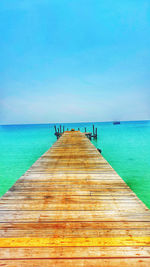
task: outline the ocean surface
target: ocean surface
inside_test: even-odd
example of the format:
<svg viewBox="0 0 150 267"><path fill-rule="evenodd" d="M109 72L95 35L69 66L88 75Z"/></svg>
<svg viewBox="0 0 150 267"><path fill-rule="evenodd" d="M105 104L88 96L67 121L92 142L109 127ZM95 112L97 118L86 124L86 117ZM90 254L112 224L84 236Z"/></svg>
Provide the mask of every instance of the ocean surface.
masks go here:
<svg viewBox="0 0 150 267"><path fill-rule="evenodd" d="M107 123L94 123L94 124L98 129L98 139L93 141L93 144L98 148L102 149L102 154L105 158L142 201L150 208L150 121L139 121L137 122L123 122L119 125L113 125L111 122ZM2 196L17 180L41 155L51 147L56 140L54 133L54 124L39 124L37 125L18 125L0 126L0 196ZM83 131L85 126L88 131L92 131L92 127L93 123L75 123L77 124L64 124L65 128L73 128L78 129L78 126L82 132Z"/></svg>

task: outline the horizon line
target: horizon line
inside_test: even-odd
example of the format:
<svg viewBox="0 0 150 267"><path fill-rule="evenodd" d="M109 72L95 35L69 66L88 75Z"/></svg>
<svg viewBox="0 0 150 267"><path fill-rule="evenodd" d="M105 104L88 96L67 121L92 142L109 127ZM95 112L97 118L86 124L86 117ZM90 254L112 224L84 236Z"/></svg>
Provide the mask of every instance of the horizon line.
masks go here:
<svg viewBox="0 0 150 267"><path fill-rule="evenodd" d="M12 123L4 124L0 124L0 126L8 126L23 125L47 125L45 124L49 125L48 124L54 125L57 124L61 125L59 124L74 124L89 123L113 123L114 121L121 122L146 122L150 121L150 119L145 119L143 120L120 120L104 121L88 121L72 122L53 122L37 123Z"/></svg>

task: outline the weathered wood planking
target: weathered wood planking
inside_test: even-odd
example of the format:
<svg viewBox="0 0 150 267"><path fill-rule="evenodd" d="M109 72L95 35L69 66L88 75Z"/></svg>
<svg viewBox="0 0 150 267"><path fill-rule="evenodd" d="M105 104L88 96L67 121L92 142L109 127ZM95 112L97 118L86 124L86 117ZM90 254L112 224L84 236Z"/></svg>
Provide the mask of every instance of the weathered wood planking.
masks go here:
<svg viewBox="0 0 150 267"><path fill-rule="evenodd" d="M85 135L80 132L65 132L59 140L41 157L32 166L15 184L0 200L0 266L60 266L65 267L80 266L92 267L107 266L150 266L150 212L113 169L96 149Z"/></svg>

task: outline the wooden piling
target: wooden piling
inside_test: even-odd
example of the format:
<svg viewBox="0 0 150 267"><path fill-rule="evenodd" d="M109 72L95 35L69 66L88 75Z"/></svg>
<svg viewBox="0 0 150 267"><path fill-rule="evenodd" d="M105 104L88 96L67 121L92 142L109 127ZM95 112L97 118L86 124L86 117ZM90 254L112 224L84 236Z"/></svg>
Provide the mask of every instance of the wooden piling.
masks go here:
<svg viewBox="0 0 150 267"><path fill-rule="evenodd" d="M97 129L96 127L96 132L95 137L97 140Z"/></svg>
<svg viewBox="0 0 150 267"><path fill-rule="evenodd" d="M94 124L93 126L93 137L95 133L94 128Z"/></svg>

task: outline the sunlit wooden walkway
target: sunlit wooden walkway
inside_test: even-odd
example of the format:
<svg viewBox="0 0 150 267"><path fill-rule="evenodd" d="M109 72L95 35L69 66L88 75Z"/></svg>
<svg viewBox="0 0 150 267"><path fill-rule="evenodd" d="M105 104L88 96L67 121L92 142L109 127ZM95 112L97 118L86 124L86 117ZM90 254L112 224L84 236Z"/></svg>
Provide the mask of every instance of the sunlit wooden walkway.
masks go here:
<svg viewBox="0 0 150 267"><path fill-rule="evenodd" d="M59 140L40 158L35 163L0 200L0 266L21 266L52 267L59 266L66 267L87 266L85 267L114 266L150 266L150 212L146 207L136 196L99 153L85 135L79 132L65 132Z"/></svg>

